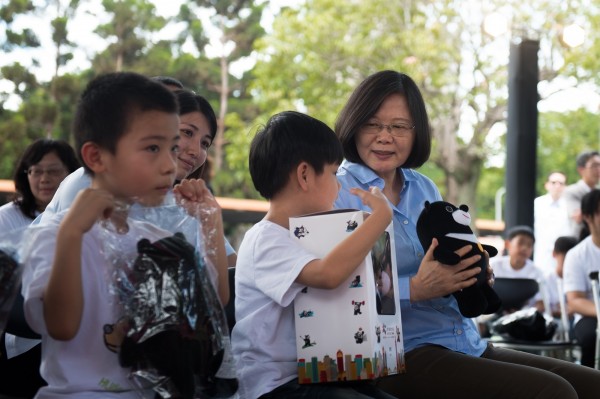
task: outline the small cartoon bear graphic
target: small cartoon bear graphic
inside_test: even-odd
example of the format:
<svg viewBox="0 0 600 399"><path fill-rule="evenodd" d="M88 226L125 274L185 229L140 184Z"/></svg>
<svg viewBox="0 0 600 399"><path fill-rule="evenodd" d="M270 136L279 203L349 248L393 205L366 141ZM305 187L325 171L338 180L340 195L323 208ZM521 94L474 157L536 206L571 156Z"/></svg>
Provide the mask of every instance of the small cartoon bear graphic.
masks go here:
<svg viewBox="0 0 600 399"><path fill-rule="evenodd" d="M361 305L362 307L365 303L365 301L352 301L352 305L354 305L354 315L362 314L361 309Z"/></svg>
<svg viewBox="0 0 600 399"><path fill-rule="evenodd" d="M303 344L302 349L309 347L315 346L316 344L316 342L311 342L310 335L306 334L308 335L304 335L304 337L300 336L300 337L304 342L304 346Z"/></svg>

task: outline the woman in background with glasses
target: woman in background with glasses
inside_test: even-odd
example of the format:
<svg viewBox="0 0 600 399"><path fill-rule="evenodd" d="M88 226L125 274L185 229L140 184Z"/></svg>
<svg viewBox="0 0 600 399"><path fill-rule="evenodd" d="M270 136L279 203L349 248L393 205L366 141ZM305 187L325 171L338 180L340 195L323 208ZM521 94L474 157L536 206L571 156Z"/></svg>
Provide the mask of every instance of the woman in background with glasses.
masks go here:
<svg viewBox="0 0 600 399"><path fill-rule="evenodd" d="M406 373L380 378L378 387L395 396L408 399L443 398L597 398L600 391L600 372L565 361L494 347L481 338L474 322L460 313L455 297L451 294L475 283L479 268L467 269L479 259L479 254L463 260L453 267L433 260L433 242L428 251L422 248L416 232L417 220L426 200L431 202L443 199L435 185L429 178L415 170L428 160L431 147L431 133L424 100L415 82L405 74L393 71L381 71L368 77L357 87L340 113L335 125L335 131L343 145L345 159L337 172L341 188L335 207L371 210L348 192L351 187L366 189L375 185L386 195L393 210L393 225L399 282L400 304L406 364ZM463 248L456 252L462 255L467 252Z"/></svg>
<svg viewBox="0 0 600 399"><path fill-rule="evenodd" d="M67 142L60 140L38 139L26 148L17 164L13 178L16 191L14 200L0 207L0 234L28 226L39 213L43 212L63 179L80 166L73 149ZM0 350L0 396L4 395L21 398L33 397L38 388L46 384L39 374L41 355L41 347L39 337L28 328L22 314L22 298L19 294L16 300L6 329L7 333L1 335Z"/></svg>
<svg viewBox="0 0 600 399"><path fill-rule="evenodd" d="M26 148L16 167L13 178L16 191L14 200L0 207L0 231L5 232L25 226L31 223L35 217L45 209L64 178L79 167L79 163L73 149L67 142L61 140L39 139Z"/></svg>

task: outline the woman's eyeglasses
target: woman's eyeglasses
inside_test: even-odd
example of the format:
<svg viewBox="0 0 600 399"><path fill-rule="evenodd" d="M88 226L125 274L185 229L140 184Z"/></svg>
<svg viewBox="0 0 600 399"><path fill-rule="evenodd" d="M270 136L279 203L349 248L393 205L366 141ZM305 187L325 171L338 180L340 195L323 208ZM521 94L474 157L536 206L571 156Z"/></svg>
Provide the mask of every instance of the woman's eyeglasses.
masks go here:
<svg viewBox="0 0 600 399"><path fill-rule="evenodd" d="M395 137L404 137L408 135L416 126L406 123L400 123L384 124L377 122L372 121L364 124L363 129L366 133L373 134L378 134L385 128L389 134Z"/></svg>
<svg viewBox="0 0 600 399"><path fill-rule="evenodd" d="M36 167L31 167L23 171L29 176L35 178L39 178L46 174L50 177L54 178L63 176L67 173L65 169L58 167L45 169Z"/></svg>

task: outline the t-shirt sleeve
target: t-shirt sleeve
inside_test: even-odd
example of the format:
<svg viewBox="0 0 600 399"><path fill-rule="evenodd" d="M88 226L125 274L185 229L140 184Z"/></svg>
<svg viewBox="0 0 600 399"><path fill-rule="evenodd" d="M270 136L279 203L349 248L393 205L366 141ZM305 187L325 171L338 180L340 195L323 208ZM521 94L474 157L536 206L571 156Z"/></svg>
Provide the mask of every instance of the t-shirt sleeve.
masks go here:
<svg viewBox="0 0 600 399"><path fill-rule="evenodd" d="M24 311L27 322L33 330L40 334L46 333L46 327L44 322L42 297L49 279L53 261L56 242L57 229L56 226L47 226L42 228L34 227L28 230L24 243L26 249L23 262L22 291L24 299Z"/></svg>
<svg viewBox="0 0 600 399"><path fill-rule="evenodd" d="M572 250L566 253L564 264L563 273L563 285L565 293L575 291L584 292L588 292L588 279L579 261L578 251Z"/></svg>
<svg viewBox="0 0 600 399"><path fill-rule="evenodd" d="M258 288L278 304L285 307L291 304L298 292L305 287L294 282L302 270L309 262L319 258L306 250L287 235L287 229L284 233L277 228L266 228L261 232L261 236L256 240L254 253L255 279Z"/></svg>

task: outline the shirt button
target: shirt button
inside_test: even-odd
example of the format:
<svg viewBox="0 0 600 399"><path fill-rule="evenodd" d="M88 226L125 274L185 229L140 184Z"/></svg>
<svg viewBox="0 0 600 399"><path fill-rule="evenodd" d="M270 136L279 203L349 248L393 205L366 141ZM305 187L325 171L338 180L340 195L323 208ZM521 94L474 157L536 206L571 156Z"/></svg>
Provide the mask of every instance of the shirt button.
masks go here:
<svg viewBox="0 0 600 399"><path fill-rule="evenodd" d="M405 225L409 224L408 223L408 220L404 220L403 223Z"/></svg>
<svg viewBox="0 0 600 399"><path fill-rule="evenodd" d="M460 335L464 332L460 329L459 329L455 332L459 335Z"/></svg>
<svg viewBox="0 0 600 399"><path fill-rule="evenodd" d="M423 256L424 255L420 252L418 252L417 255L419 258Z"/></svg>

